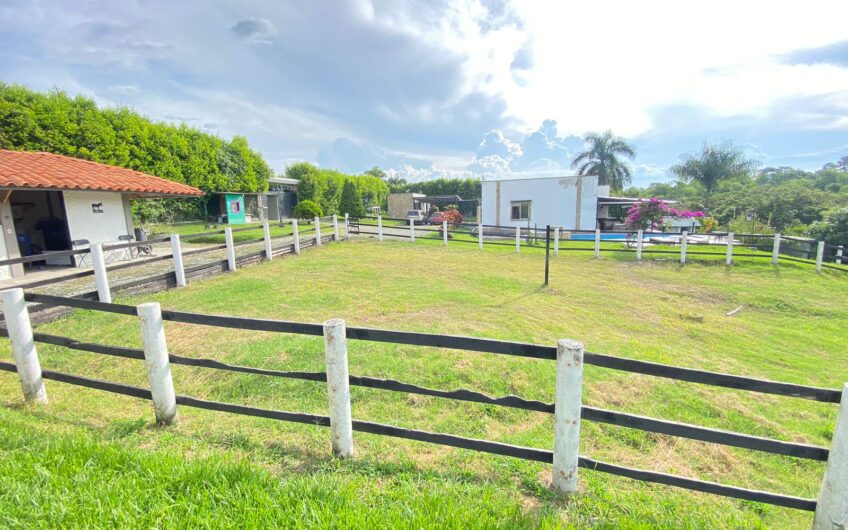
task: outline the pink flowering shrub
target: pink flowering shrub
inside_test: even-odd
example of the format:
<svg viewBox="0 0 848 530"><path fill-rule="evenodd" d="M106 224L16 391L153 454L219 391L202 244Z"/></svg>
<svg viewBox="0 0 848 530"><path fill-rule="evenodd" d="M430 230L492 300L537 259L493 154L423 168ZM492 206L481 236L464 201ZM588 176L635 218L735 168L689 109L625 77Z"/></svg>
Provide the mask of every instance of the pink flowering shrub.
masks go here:
<svg viewBox="0 0 848 530"><path fill-rule="evenodd" d="M659 198L651 198L646 201L642 200L630 207L624 224L630 229L657 229L661 224L664 217L705 218L703 211L678 210L669 206Z"/></svg>

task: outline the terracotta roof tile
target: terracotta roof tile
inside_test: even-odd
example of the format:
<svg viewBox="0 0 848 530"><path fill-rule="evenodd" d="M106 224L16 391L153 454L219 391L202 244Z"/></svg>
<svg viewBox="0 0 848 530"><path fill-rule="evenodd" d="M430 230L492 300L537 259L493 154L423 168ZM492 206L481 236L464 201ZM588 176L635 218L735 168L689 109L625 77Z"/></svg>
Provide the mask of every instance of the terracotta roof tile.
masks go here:
<svg viewBox="0 0 848 530"><path fill-rule="evenodd" d="M20 188L110 191L149 195L194 196L203 195L202 191L197 188L133 170L50 153L0 150L0 188Z"/></svg>

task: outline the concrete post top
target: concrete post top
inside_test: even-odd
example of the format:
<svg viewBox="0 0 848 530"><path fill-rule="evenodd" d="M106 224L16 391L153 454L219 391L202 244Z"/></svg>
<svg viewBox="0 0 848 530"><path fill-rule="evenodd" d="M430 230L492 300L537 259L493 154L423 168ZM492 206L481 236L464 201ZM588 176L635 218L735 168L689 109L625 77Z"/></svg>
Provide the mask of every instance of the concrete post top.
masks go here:
<svg viewBox="0 0 848 530"><path fill-rule="evenodd" d="M344 326L345 324L345 320L340 318L334 318L328 320L323 323L323 326L328 327L335 327Z"/></svg>
<svg viewBox="0 0 848 530"><path fill-rule="evenodd" d="M559 339L557 342L557 347L560 348L570 350L579 350L584 349L584 345L581 341L570 339Z"/></svg>
<svg viewBox="0 0 848 530"><path fill-rule="evenodd" d="M139 316L146 315L152 315L158 312L161 312L160 305L158 302L148 302L137 305L137 309Z"/></svg>

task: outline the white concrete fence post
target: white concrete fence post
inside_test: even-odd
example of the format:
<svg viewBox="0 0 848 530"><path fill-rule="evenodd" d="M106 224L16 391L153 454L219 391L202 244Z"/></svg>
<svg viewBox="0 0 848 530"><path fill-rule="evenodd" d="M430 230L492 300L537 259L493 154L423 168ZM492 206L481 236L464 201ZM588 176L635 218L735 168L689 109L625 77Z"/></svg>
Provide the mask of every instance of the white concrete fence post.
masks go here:
<svg viewBox="0 0 848 530"><path fill-rule="evenodd" d="M771 262L774 266L779 264L779 254L781 242L781 236L778 232L774 237L774 241L773 246Z"/></svg>
<svg viewBox="0 0 848 530"><path fill-rule="evenodd" d="M333 214L332 219L334 234L333 240L335 241L339 241L340 237L339 235L339 231L338 218L336 214Z"/></svg>
<svg viewBox="0 0 848 530"><path fill-rule="evenodd" d="M680 254L680 261L681 265L686 263L686 257L688 241L688 231L683 231L681 235Z"/></svg>
<svg viewBox="0 0 848 530"><path fill-rule="evenodd" d="M232 229L231 227L225 227L225 237L226 247L228 266L228 271L235 271L237 267L236 265L235 250Z"/></svg>
<svg viewBox="0 0 848 530"><path fill-rule="evenodd" d="M12 288L0 292L6 325L11 344L11 348L25 401L46 404L48 400L42 377L42 373L35 344L30 320L23 289L19 288Z"/></svg>
<svg viewBox="0 0 848 530"><path fill-rule="evenodd" d="M415 226L414 219L409 219L409 238L410 242L414 243L415 241Z"/></svg>
<svg viewBox="0 0 848 530"><path fill-rule="evenodd" d="M637 262L642 260L642 255L644 239L644 234L643 230L637 230L636 253L636 258Z"/></svg>
<svg viewBox="0 0 848 530"><path fill-rule="evenodd" d="M320 218L316 216L313 221L314 226L315 230L315 242L316 246L320 246L321 244L320 222Z"/></svg>
<svg viewBox="0 0 848 530"><path fill-rule="evenodd" d="M156 421L161 424L171 424L177 421L177 411L176 398L169 361L169 356L160 304L156 302L138 304L137 309L141 329L142 341L149 384L153 401Z"/></svg>
<svg viewBox="0 0 848 530"><path fill-rule="evenodd" d="M817 530L829 530L848 527L848 383L844 383L840 405L821 489L819 494L812 529Z"/></svg>
<svg viewBox="0 0 848 530"><path fill-rule="evenodd" d="M554 226L554 256L558 256L559 252L560 231L560 227L556 226L555 228Z"/></svg>
<svg viewBox="0 0 848 530"><path fill-rule="evenodd" d="M836 257L837 255L836 263L838 264L842 264L842 260L844 247L841 245L837 247L837 252Z"/></svg>
<svg viewBox="0 0 848 530"><path fill-rule="evenodd" d="M378 241L382 242L383 240L383 231L382 216L378 216Z"/></svg>
<svg viewBox="0 0 848 530"><path fill-rule="evenodd" d="M181 242L179 234L172 234L170 238L172 250L172 257L177 287L185 287L187 283L185 274L183 258L181 248Z"/></svg>
<svg viewBox="0 0 848 530"><path fill-rule="evenodd" d="M817 272L822 272L822 266L823 258L825 247L825 241L819 241L817 246L816 259L816 263L815 267Z"/></svg>
<svg viewBox="0 0 848 530"><path fill-rule="evenodd" d="M100 302L111 303L112 300L106 268L105 258L101 243L97 243L90 246L91 255L94 272L96 288L98 293L98 298Z"/></svg>
<svg viewBox="0 0 848 530"><path fill-rule="evenodd" d="M595 232L594 247L594 257L599 259L600 255L600 248L601 234L601 230L596 228Z"/></svg>
<svg viewBox="0 0 848 530"><path fill-rule="evenodd" d="M263 236L264 240L265 256L268 261L271 261L273 258L273 254L272 243L271 239L270 226L267 220L263 225Z"/></svg>
<svg viewBox="0 0 848 530"><path fill-rule="evenodd" d="M300 254L300 242L298 224L298 219L292 219L292 229L294 249L295 254Z"/></svg>
<svg viewBox="0 0 848 530"><path fill-rule="evenodd" d="M520 227L516 226L515 229L515 241L516 253L520 253Z"/></svg>
<svg viewBox="0 0 848 530"><path fill-rule="evenodd" d="M332 439L332 448L335 455L344 458L353 457L352 418L351 411L345 322L341 319L331 319L323 323L323 333L324 337L330 424Z"/></svg>
<svg viewBox="0 0 848 530"><path fill-rule="evenodd" d="M483 242L484 236L483 231L483 227L482 223L478 223L478 246L481 251L483 248Z"/></svg>
<svg viewBox="0 0 848 530"><path fill-rule="evenodd" d="M443 220L442 226L443 234L443 243L444 245L448 245L448 224L447 220Z"/></svg>
<svg viewBox="0 0 848 530"><path fill-rule="evenodd" d="M350 239L350 221L349 214L345 213L344 221L345 233L345 239Z"/></svg>
<svg viewBox="0 0 848 530"><path fill-rule="evenodd" d="M557 354L555 396L555 422L552 482L553 489L559 493L567 495L577 492L582 382L584 346L581 342L561 338L557 343Z"/></svg>
<svg viewBox="0 0 848 530"><path fill-rule="evenodd" d="M734 233L730 231L727 235L727 242L726 259L725 261L726 265L732 265L733 261L734 241Z"/></svg>

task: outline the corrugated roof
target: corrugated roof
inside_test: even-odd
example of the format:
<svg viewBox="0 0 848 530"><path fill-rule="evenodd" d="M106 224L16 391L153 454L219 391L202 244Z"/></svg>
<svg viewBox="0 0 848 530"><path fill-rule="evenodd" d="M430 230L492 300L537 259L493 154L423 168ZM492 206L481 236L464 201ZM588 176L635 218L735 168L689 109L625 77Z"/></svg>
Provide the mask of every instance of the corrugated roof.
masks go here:
<svg viewBox="0 0 848 530"><path fill-rule="evenodd" d="M122 192L143 195L194 196L204 195L202 191L197 188L133 170L71 157L41 152L35 152L0 150L0 188L50 189L104 191Z"/></svg>

